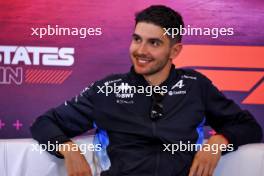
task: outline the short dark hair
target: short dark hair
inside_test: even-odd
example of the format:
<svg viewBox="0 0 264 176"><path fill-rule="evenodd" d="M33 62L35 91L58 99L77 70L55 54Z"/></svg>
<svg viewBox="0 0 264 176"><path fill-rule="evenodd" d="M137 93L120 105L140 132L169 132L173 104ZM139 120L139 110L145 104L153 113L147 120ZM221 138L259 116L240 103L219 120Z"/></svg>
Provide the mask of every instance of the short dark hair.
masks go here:
<svg viewBox="0 0 264 176"><path fill-rule="evenodd" d="M137 25L137 23L142 22L152 23L159 26L163 28L176 28L180 29L180 26L184 27L184 23L181 15L177 12L170 8L163 5L153 5L135 14L135 25ZM173 38L171 36L167 36L170 38L172 44L174 44L182 41L182 37L179 33L177 36Z"/></svg>

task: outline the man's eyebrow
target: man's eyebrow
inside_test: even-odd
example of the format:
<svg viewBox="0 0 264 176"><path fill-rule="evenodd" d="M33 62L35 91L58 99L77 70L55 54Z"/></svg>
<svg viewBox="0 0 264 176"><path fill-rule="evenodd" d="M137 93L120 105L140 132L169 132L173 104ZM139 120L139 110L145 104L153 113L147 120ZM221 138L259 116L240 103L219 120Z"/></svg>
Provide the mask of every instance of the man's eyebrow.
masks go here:
<svg viewBox="0 0 264 176"><path fill-rule="evenodd" d="M146 40L151 41L156 41L161 43L165 43L159 38L149 38ZM143 38L141 36L135 33L134 34L133 32L132 37Z"/></svg>
<svg viewBox="0 0 264 176"><path fill-rule="evenodd" d="M133 32L132 37L136 37L141 38L140 35L139 35L135 33L134 34Z"/></svg>
<svg viewBox="0 0 264 176"><path fill-rule="evenodd" d="M149 38L148 41L153 41L151 42L155 41L161 43L165 43L159 38Z"/></svg>

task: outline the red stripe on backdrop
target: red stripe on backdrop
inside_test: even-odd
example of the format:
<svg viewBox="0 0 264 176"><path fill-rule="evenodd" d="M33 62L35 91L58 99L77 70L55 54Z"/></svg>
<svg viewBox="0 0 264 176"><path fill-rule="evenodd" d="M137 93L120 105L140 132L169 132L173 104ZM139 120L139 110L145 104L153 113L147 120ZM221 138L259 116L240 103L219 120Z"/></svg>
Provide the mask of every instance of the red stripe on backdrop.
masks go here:
<svg viewBox="0 0 264 176"><path fill-rule="evenodd" d="M31 82L34 83L35 83L35 82L38 78L40 74L41 73L37 70L33 70L32 75L33 73L32 79L31 77Z"/></svg>
<svg viewBox="0 0 264 176"><path fill-rule="evenodd" d="M58 70L44 70L28 69L26 72L26 81L27 83L42 84L61 84L71 75L72 71Z"/></svg>
<svg viewBox="0 0 264 176"><path fill-rule="evenodd" d="M235 68L233 67L240 68L259 68L264 69L264 64L263 60L264 52L264 47L240 46L221 46L199 45L184 45L182 51L178 57L174 60L174 64L178 67L216 67Z"/></svg>
<svg viewBox="0 0 264 176"><path fill-rule="evenodd" d="M64 76L65 72L66 71L63 71L58 74L56 76L53 81L54 83L58 84L60 79Z"/></svg>
<svg viewBox="0 0 264 176"><path fill-rule="evenodd" d="M56 71L56 73L53 78L52 81L52 83L58 84L57 80L63 75L64 71Z"/></svg>
<svg viewBox="0 0 264 176"><path fill-rule="evenodd" d="M210 79L212 80L214 84L218 87L218 89L226 91L248 91L264 76L264 72L248 71L236 71L216 70L205 70L200 69L196 70L204 74Z"/></svg>
<svg viewBox="0 0 264 176"><path fill-rule="evenodd" d="M41 80L40 83L45 83L45 79L49 76L48 72L49 74L49 70L45 70L44 72Z"/></svg>
<svg viewBox="0 0 264 176"><path fill-rule="evenodd" d="M38 83L40 83L43 78L45 71L46 70L39 70L38 69L39 75L36 80L35 82Z"/></svg>
<svg viewBox="0 0 264 176"><path fill-rule="evenodd" d="M248 104L264 104L264 82L262 82L248 97L241 103Z"/></svg>
<svg viewBox="0 0 264 176"><path fill-rule="evenodd" d="M49 82L52 78L53 70L48 70L48 74L46 78L45 76L44 83L49 83Z"/></svg>
<svg viewBox="0 0 264 176"><path fill-rule="evenodd" d="M62 74L63 71L60 71L56 70L54 71L53 71L51 76L50 77L49 81L48 82L52 84L57 84L56 81L56 79L60 76L58 75Z"/></svg>
<svg viewBox="0 0 264 176"><path fill-rule="evenodd" d="M65 78L61 79L59 83L61 84L62 83L72 74L72 71L68 71L64 77Z"/></svg>

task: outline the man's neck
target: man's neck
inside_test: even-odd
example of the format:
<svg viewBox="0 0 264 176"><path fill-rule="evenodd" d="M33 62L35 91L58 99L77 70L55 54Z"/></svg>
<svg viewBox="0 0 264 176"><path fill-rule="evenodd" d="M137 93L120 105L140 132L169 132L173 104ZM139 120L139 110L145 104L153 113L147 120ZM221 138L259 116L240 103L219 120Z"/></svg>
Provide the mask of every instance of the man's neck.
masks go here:
<svg viewBox="0 0 264 176"><path fill-rule="evenodd" d="M148 83L153 86L157 86L163 83L169 76L172 65L167 65L165 68L158 72L154 74L150 75L143 75L143 76Z"/></svg>

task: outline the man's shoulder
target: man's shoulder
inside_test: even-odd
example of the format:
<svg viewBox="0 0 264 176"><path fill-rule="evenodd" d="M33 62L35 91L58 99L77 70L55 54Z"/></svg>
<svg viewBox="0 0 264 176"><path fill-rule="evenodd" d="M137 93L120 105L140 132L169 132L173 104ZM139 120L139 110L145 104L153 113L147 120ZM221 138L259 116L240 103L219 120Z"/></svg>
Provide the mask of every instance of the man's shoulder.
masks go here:
<svg viewBox="0 0 264 176"><path fill-rule="evenodd" d="M97 81L96 80L97 84L104 85L110 85L112 84L121 82L125 80L127 76L127 73L118 73L114 74L111 74L104 77L104 78Z"/></svg>
<svg viewBox="0 0 264 176"><path fill-rule="evenodd" d="M177 73L177 74L181 76L181 78L197 80L199 81L204 80L209 80L204 74L198 71L193 69L182 68L179 68L175 69Z"/></svg>
<svg viewBox="0 0 264 176"><path fill-rule="evenodd" d="M121 73L119 74L112 74L108 75L103 78L90 83L90 84L81 91L81 95L82 94L87 91L89 90L93 90L97 92L100 89L102 89L102 87L109 86L113 86L111 85L118 84L120 82L124 81L125 78L127 74L123 73L123 74Z"/></svg>

